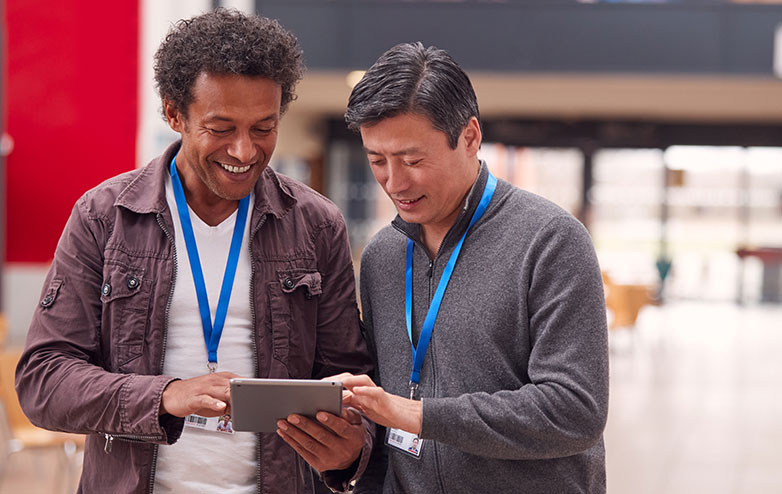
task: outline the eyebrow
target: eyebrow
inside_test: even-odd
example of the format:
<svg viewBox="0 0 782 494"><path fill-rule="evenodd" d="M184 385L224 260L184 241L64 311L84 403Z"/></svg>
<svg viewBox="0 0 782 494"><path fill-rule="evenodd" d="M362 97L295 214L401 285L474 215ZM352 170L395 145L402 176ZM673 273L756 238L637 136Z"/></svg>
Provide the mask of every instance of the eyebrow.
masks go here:
<svg viewBox="0 0 782 494"><path fill-rule="evenodd" d="M398 151L391 153L391 156L399 156L413 154L420 153L420 149L414 147L412 148L408 148ZM367 154L378 155L383 154L373 150L372 150L364 146L363 148Z"/></svg>
<svg viewBox="0 0 782 494"><path fill-rule="evenodd" d="M216 121L225 122L229 122L229 123L233 122L233 119L219 115L210 115L203 119L206 122L212 122ZM254 123L258 123L271 121L275 121L279 120L279 116L274 114L258 120Z"/></svg>

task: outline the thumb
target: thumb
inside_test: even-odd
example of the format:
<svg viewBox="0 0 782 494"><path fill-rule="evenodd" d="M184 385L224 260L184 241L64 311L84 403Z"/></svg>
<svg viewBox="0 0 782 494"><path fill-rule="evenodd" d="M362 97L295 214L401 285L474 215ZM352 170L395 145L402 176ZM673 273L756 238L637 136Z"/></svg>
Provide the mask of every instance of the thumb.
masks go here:
<svg viewBox="0 0 782 494"><path fill-rule="evenodd" d="M227 404L220 400L214 398L208 395L200 395L200 406L204 408L216 411L222 411L226 408Z"/></svg>
<svg viewBox="0 0 782 494"><path fill-rule="evenodd" d="M348 422L353 425L362 425L362 417L358 411L353 408L343 408L342 415L343 419L344 419Z"/></svg>

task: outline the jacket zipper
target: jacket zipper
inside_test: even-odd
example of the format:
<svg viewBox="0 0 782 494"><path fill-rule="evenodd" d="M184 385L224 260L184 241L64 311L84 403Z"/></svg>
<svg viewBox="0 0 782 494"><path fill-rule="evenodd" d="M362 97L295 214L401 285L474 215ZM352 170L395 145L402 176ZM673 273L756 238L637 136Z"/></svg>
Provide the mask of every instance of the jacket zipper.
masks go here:
<svg viewBox="0 0 782 494"><path fill-rule="evenodd" d="M130 442L140 442L157 441L162 440L162 435L136 435L118 434L98 433L105 437L104 452L109 455L112 451L114 439L118 439Z"/></svg>
<svg viewBox="0 0 782 494"><path fill-rule="evenodd" d="M256 327L256 319L254 287L255 269L252 244L256 233L260 230L261 226L265 223L266 215L262 215L258 225L252 230L248 239L249 257L251 265L250 292L250 305L252 329L253 334L251 339L252 345L252 356L255 368L256 377L260 377L260 368L258 358L258 331ZM257 493L261 494L262 490L263 480L261 464L262 460L261 434L256 432L256 454L258 465L256 474L257 482Z"/></svg>
<svg viewBox="0 0 782 494"><path fill-rule="evenodd" d="M167 344L167 334L168 330L170 309L175 287L176 277L178 269L178 260L175 242L169 231L165 226L162 220L162 216L159 212L156 216L157 222L167 237L172 248L174 265L171 278L171 287L165 312L165 320L163 330L163 343L161 357L158 371L158 375L162 375ZM155 443L153 451L149 484L149 494L153 494L154 488L154 482L159 451L159 445Z"/></svg>
<svg viewBox="0 0 782 494"><path fill-rule="evenodd" d="M165 322L163 330L163 340L161 357L157 375L162 375L165 354L167 342L167 332L170 309L175 285L176 275L178 264L177 254L173 238L161 219L159 212L156 216L156 220L168 239L172 247L173 253L174 269L172 273L171 287L165 313ZM115 434L102 433L105 438L104 451L107 455L111 453L113 446L113 440L118 439L133 442L161 441L163 437L160 435L137 435ZM154 482L159 446L158 444L154 444L149 483L149 493L152 494L154 489Z"/></svg>

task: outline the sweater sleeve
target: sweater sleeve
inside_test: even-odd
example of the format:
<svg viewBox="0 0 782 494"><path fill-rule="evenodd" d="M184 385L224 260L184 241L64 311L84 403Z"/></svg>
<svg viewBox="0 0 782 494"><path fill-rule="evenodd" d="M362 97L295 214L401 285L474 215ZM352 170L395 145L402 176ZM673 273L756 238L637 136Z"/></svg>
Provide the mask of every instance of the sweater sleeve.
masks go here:
<svg viewBox="0 0 782 494"><path fill-rule="evenodd" d="M524 254L521 277L524 283L529 331L530 351L524 386L491 393L475 392L453 397L423 399L422 437L446 443L471 454L507 460L528 460L564 457L587 450L601 439L607 416L608 400L608 356L604 298L599 266L590 237L583 226L572 217L563 215L555 218L537 232Z"/></svg>
<svg viewBox="0 0 782 494"><path fill-rule="evenodd" d="M132 436L136 440L171 444L178 438L184 421L168 415L158 416L164 387L172 381L172 377L113 373L106 369L100 341L102 306L100 298L103 270L103 247L108 230L99 217L90 214L83 197L75 206L61 237L28 333L26 345L17 368L16 388L23 411L35 425L48 429L76 433L100 432L118 436Z"/></svg>

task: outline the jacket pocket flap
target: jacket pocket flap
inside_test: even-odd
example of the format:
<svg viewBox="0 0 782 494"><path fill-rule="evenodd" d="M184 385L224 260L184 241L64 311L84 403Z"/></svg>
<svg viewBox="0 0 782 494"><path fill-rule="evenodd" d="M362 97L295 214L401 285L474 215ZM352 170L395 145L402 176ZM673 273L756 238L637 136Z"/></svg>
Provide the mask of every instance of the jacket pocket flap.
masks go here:
<svg viewBox="0 0 782 494"><path fill-rule="evenodd" d="M50 283L40 303L41 307L45 309L53 305L57 297L59 290L63 283L63 280L59 279L53 279Z"/></svg>
<svg viewBox="0 0 782 494"><path fill-rule="evenodd" d="M322 294L321 279L321 275L318 271L308 272L292 271L294 272L278 272L278 274L283 292L290 294L303 287L305 294L309 297Z"/></svg>

